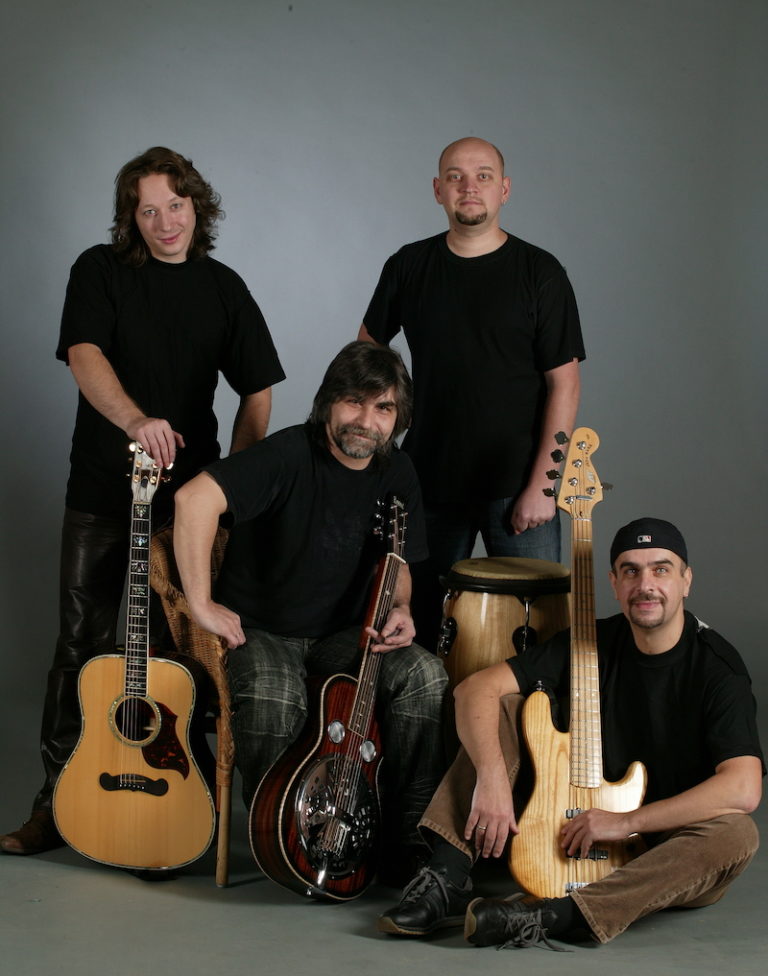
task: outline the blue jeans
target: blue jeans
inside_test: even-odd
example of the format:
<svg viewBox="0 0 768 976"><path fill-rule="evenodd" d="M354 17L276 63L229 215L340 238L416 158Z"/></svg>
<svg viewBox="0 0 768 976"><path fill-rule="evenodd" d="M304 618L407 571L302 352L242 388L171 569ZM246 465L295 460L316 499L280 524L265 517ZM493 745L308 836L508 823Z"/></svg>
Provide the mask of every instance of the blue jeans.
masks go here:
<svg viewBox="0 0 768 976"><path fill-rule="evenodd" d="M455 563L471 556L477 536L481 534L488 556L505 556L559 561L561 536L559 513L548 523L515 535L510 525L510 514L515 498L506 498L474 504L460 504L425 506L425 516L429 556L427 560L411 566L413 585L412 611L420 644L432 651L436 649L444 591L440 578L445 576Z"/></svg>
<svg viewBox="0 0 768 976"><path fill-rule="evenodd" d="M243 778L243 797L248 807L261 778L282 752L298 738L308 715L306 675L330 676L342 672L356 677L359 667L358 638L361 630L356 626L323 639L287 638L255 629L245 629L246 643L228 653L228 672L232 698L236 761ZM447 676L441 663L417 644L383 654L378 686L383 752L381 771L386 825L391 825L393 844L415 845L421 841L416 827L445 769L442 723Z"/></svg>

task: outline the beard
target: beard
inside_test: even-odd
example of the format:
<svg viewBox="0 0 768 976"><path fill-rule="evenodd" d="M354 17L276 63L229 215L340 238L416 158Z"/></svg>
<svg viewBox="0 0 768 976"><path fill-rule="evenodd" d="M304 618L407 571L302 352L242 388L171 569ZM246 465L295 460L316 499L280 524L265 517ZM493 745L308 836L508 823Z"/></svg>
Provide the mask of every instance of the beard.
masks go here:
<svg viewBox="0 0 768 976"><path fill-rule="evenodd" d="M486 210L478 213L473 213L467 214L457 208L454 213L457 223L467 226L474 226L479 225L486 221L488 215Z"/></svg>
<svg viewBox="0 0 768 976"><path fill-rule="evenodd" d="M629 620L636 626L644 630L651 630L657 628L666 622L666 601L661 601L656 604L656 612L651 616L642 616L639 611L634 611L634 603L630 604L629 609ZM641 597L638 602L644 602Z"/></svg>
<svg viewBox="0 0 768 976"><path fill-rule="evenodd" d="M342 424L333 429L331 433L333 441L340 450L347 456L354 459L366 459L377 453L383 455L389 453L390 441L384 438L379 432L349 424Z"/></svg>

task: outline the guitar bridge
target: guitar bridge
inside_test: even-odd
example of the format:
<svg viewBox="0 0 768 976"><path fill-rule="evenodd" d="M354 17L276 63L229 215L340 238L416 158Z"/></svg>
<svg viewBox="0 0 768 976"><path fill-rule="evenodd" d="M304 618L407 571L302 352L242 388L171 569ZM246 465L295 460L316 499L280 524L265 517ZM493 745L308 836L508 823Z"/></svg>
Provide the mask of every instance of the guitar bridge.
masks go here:
<svg viewBox="0 0 768 976"><path fill-rule="evenodd" d="M588 882L567 882L565 886L566 895L567 894L573 891L587 886Z"/></svg>

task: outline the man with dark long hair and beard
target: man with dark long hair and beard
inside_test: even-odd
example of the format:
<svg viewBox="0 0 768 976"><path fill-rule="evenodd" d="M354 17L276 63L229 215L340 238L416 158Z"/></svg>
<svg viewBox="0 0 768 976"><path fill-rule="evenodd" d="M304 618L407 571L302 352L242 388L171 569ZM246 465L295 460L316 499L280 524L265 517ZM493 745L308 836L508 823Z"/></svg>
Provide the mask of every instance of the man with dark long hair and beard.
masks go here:
<svg viewBox="0 0 768 976"><path fill-rule="evenodd" d="M270 410L272 385L284 378L265 320L240 276L212 258L217 220L223 216L218 195L188 160L170 149L155 146L128 162L117 174L112 242L87 249L71 268L56 356L70 366L80 391L73 441L62 538L60 605L61 630L48 680L41 730L41 749L46 778L28 820L18 831L0 837L0 849L9 854L34 854L62 844L50 810L54 785L77 741L80 728L77 682L81 667L95 655L113 651L128 558L131 492L128 478L128 444L135 440L164 469L174 464L173 482L157 494L152 518L156 527L170 516L173 491L220 455L213 404L219 371L241 398L230 449L239 451L265 436Z"/></svg>
<svg viewBox="0 0 768 976"><path fill-rule="evenodd" d="M356 674L360 658L360 634L382 544L375 539L377 503L395 494L408 512L404 557L406 564L423 559L426 554L420 490L410 459L393 443L411 422L411 381L399 355L387 348L357 341L343 348L326 371L307 423L276 432L250 449L211 465L177 493L174 538L177 563L192 615L203 628L222 637L227 645L236 758L248 807L264 773L301 732L308 714L306 675ZM405 876L419 855L417 823L443 771L442 711L447 675L439 659L413 643L409 566L402 565L394 587L391 610L374 639L373 651L382 655L377 689L383 742L384 850L385 881ZM234 522L215 594L211 594L210 550L219 520L226 512Z"/></svg>

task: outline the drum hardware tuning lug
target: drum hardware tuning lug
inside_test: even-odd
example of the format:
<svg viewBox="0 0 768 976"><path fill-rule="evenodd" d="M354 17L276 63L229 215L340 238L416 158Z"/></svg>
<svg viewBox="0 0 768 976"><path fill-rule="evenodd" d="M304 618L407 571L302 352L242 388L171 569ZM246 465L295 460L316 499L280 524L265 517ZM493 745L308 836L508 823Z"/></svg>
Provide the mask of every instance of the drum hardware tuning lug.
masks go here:
<svg viewBox="0 0 768 976"><path fill-rule="evenodd" d="M442 655L447 657L455 640L457 633L457 624L455 618L451 617L444 617L440 627L437 646L437 654Z"/></svg>

